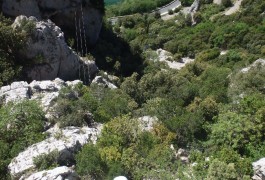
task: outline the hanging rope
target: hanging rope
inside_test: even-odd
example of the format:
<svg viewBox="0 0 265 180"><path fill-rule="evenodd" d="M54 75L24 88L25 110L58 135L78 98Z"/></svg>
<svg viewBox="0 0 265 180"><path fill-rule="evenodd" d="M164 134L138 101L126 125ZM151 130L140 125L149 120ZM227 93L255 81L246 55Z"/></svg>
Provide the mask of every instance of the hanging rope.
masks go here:
<svg viewBox="0 0 265 180"><path fill-rule="evenodd" d="M86 57L87 53L88 54L86 38L86 33L85 26L84 15L82 5L81 6L81 11L82 21L83 29L84 39L85 53L84 51ZM90 69L89 71L89 66L87 66L87 73L88 77L87 82L89 85L90 81L90 71L89 73Z"/></svg>
<svg viewBox="0 0 265 180"><path fill-rule="evenodd" d="M75 25L76 39L76 49L78 55L79 53L79 43L78 30L77 15L76 10L75 12ZM81 66L79 62L79 79L81 80L81 67L80 66Z"/></svg>
<svg viewBox="0 0 265 180"><path fill-rule="evenodd" d="M79 18L79 25L80 39L81 52L81 56L83 56L84 55L83 46L82 29L81 28L81 18ZM85 72L86 74L85 69L85 64L83 61L83 75L84 79L83 80L85 84L86 77ZM82 3L80 8L81 12L82 14Z"/></svg>
<svg viewBox="0 0 265 180"><path fill-rule="evenodd" d="M86 35L85 27L84 18L83 9L81 4L81 8L82 20L83 27L84 39L85 51L85 55L89 54L87 52L87 48Z"/></svg>

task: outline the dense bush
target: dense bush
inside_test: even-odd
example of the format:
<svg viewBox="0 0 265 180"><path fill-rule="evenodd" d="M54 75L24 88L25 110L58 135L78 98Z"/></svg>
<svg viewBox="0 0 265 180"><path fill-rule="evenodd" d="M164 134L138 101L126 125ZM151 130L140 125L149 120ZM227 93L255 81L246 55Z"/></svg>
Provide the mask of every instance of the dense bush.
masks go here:
<svg viewBox="0 0 265 180"><path fill-rule="evenodd" d="M130 14L139 13L149 12L153 10L166 4L171 2L171 0L144 0L146 1L138 0L124 0L122 2L112 6L108 7L107 12L108 14L113 16L116 15L126 15Z"/></svg>
<svg viewBox="0 0 265 180"><path fill-rule="evenodd" d="M79 84L73 88L69 87L62 90L58 99L57 100L56 112L55 113L59 116L54 118L54 122L59 122L60 127L71 126L76 126L91 125L94 118L98 122L106 122L110 120L115 117L132 112L138 106L137 103L126 94L118 89L113 89L113 90L105 88L99 85L93 85L89 88Z"/></svg>
<svg viewBox="0 0 265 180"><path fill-rule="evenodd" d="M33 159L33 162L35 166L39 171L46 170L54 168L58 166L58 162L59 152L55 150L56 151L53 151L48 154L42 154L38 156Z"/></svg>
<svg viewBox="0 0 265 180"><path fill-rule="evenodd" d="M180 13L172 20L164 21L156 14L137 14L119 19L117 23L113 28L108 22L104 24L98 44L91 52L96 59L96 63L100 68L120 77L121 81L120 89L109 89L94 85L87 87L81 85L71 88L62 89L56 102L55 115L52 124L58 122L61 127L90 125L94 121L105 123L101 136L96 145L87 144L76 156L76 169L83 179L111 179L118 175L124 175L131 179L187 179L187 174L194 179L250 179L252 172L251 162L255 161L264 156L264 120L265 116L264 75L264 66L259 64L242 72L241 69L259 58L264 58L265 53L264 2L260 0L243 0L241 11L229 16L222 15L229 3L223 1L223 5L212 4L212 0L203 0L200 9L194 16L197 24L192 26L191 16ZM6 179L7 166L12 157L29 145L43 139L43 113L31 104L24 105L18 104L1 108L0 113L0 175L0 179ZM126 0L118 6L110 6L110 15L117 14L140 12L147 12L169 1L150 1ZM163 63L153 60L158 58L156 50L160 48L164 49L175 55L170 61L182 62L182 57L195 58L194 62L187 65L180 70L171 69ZM14 77L15 72L13 64L17 66L13 53L7 54L13 57L8 62L5 53L11 49L3 45L3 77L7 80L1 80L4 84ZM176 148L184 148L191 151L190 160L193 166L182 164L176 160L175 152L169 148L171 144ZM146 116L155 116L159 119L151 131L142 131L137 117ZM53 157L40 156L36 165L44 169L54 166ZM3 24L3 32L9 37L9 24ZM12 45L7 37L3 42ZM193 1L181 1L189 5Z"/></svg>
<svg viewBox="0 0 265 180"><path fill-rule="evenodd" d="M93 177L112 179L118 175L125 175L134 179L138 179L156 177L167 177L174 175L176 166L173 151L169 149L169 145L174 138L174 134L170 132L162 125L156 125L151 132L142 131L137 120L133 119L128 116L124 116L122 117L116 118L106 124L102 130L102 134L96 146L88 145L77 155L77 168L80 173L85 176L89 175ZM162 169L166 172L158 175L156 170L161 170ZM112 168L118 168L115 170Z"/></svg>
<svg viewBox="0 0 265 180"><path fill-rule="evenodd" d="M36 102L32 101L26 101L14 104L10 104L0 108L0 142L1 146L0 155L0 179L6 179L8 175L7 170L7 166L10 162L13 157L14 157L20 152L30 145L43 140L46 136L42 133L44 130L44 126L45 118L43 112Z"/></svg>
<svg viewBox="0 0 265 180"><path fill-rule="evenodd" d="M25 34L18 32L14 31L10 24L12 24L11 20L4 18L3 15L0 15L0 42L1 40L0 47L0 87L8 83L12 82L15 78L19 77L23 63L22 62L18 60L18 51L22 49L25 42Z"/></svg>

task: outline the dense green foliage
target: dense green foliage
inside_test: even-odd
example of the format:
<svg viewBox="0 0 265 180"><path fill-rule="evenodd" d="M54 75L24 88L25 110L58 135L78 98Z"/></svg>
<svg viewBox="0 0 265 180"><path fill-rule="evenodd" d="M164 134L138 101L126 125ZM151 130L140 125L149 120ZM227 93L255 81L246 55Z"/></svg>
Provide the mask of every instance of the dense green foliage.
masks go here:
<svg viewBox="0 0 265 180"><path fill-rule="evenodd" d="M231 5L231 1L222 1L222 5L215 5L208 1L203 1L199 11L194 16L197 21L196 26L191 26L191 17L180 14L172 20L164 21L155 15L144 15L138 14L121 18L113 27L114 32L128 43L132 53L139 54L145 64L142 70L124 79L120 86L121 90L132 97L140 107L134 111L133 116L149 115L158 117L165 127L175 134L173 143L178 147L184 147L190 149L192 153L191 161L198 164L191 169L194 173L194 179L249 179L252 174L251 162L261 157L264 151L263 112L263 105L265 101L263 82L264 76L264 66L260 63L245 72L239 70L252 63L259 58L265 58L264 48L265 42L264 35L265 22L263 13L265 5L262 0L243 0L241 11L227 17L221 13ZM179 71L169 69L165 64L151 61L157 56L155 51L159 48L165 49L173 54L173 61L180 61L180 58L186 56L197 59ZM190 169L184 165L176 167L189 174ZM184 173L178 173L178 177L187 178ZM138 174L126 174L137 179ZM193 2L185 1L182 5L189 5ZM106 159L104 168L109 168ZM112 152L120 152L113 147ZM205 161L205 157L210 157L209 161ZM154 172L150 173L155 176Z"/></svg>
<svg viewBox="0 0 265 180"><path fill-rule="evenodd" d="M115 118L106 124L105 125L101 137L97 145L86 145L83 149L77 156L77 171L83 176L89 175L97 179L112 179L118 175L125 175L134 179L153 178L167 179L170 177L175 175L175 169L177 166L177 162L174 158L174 155L169 147L170 144L174 138L174 134L169 131L162 124L156 124L151 132L142 131L138 121L128 116ZM164 173L156 173L160 171Z"/></svg>
<svg viewBox="0 0 265 180"><path fill-rule="evenodd" d="M109 16L127 15L129 14L140 13L149 12L170 2L172 1L170 0L130 0L123 0L122 2L112 5L108 7L107 12Z"/></svg>
<svg viewBox="0 0 265 180"><path fill-rule="evenodd" d="M4 18L1 14L0 17L0 42L1 40L0 47L0 87L6 84L11 82L17 77L20 75L21 69L23 63L18 60L18 57L17 52L22 49L23 45L25 41L25 34L14 31L12 27L11 26L12 22L8 19Z"/></svg>
<svg viewBox="0 0 265 180"><path fill-rule="evenodd" d="M75 126L90 125L92 122L91 118L93 119L90 114L91 113L93 114L96 121L101 123L107 122L113 118L133 111L138 106L136 102L128 95L118 89L109 90L101 86L95 85L89 88L85 87L81 84L80 84L72 88L70 87L62 89L59 97L57 100L56 114L57 113L59 118L55 117L54 120L55 122L59 122L60 127L71 126Z"/></svg>
<svg viewBox="0 0 265 180"><path fill-rule="evenodd" d="M249 179L253 174L251 162L255 161L264 156L265 150L265 117L264 64L258 63L242 71L244 67L248 66L259 58L265 58L265 25L264 14L265 4L263 0L243 0L240 11L227 17L222 13L231 5L229 0L223 0L221 5L213 4L211 0L203 0L200 9L194 16L197 23L192 25L192 18L181 13L172 19L165 21L156 14L137 14L119 19L115 26L105 22L98 44L91 52L100 68L120 77L119 89L109 89L95 84L87 87L80 84L76 86L62 89L56 101L55 116L50 123L59 123L59 127L72 126L90 126L93 121L104 123L102 133L96 145L87 144L75 155L76 171L85 179L111 179L118 175L124 175L131 179L206 179L210 180L221 179L234 180ZM30 112L26 109L34 103L23 102L27 105L16 104L2 107L0 111L0 146L0 173L5 174L7 165L14 156L25 147L43 138L42 130L43 114L34 106ZM165 1L151 1L126 0L118 6L114 6L109 9L114 14L123 14L147 11L167 2ZM158 57L156 51L159 47L168 51L174 56L167 60L181 62L182 57L196 58L194 62L188 64L180 70L170 69L165 63L154 60ZM188 149L190 156L190 161L194 166L184 164L177 159L171 147ZM55 156L40 156L35 161L36 166L41 169L46 169L56 165ZM146 115L159 118L151 131L143 131L138 118ZM11 124L23 122L20 129L16 128L8 129ZM192 1L186 0L182 4L190 5ZM19 107L24 107L23 111L19 111ZM14 136L19 133L24 136Z"/></svg>
<svg viewBox="0 0 265 180"><path fill-rule="evenodd" d="M36 169L38 169L40 171L54 168L58 166L59 165L58 162L59 152L57 151L53 151L48 154L42 154L34 158L33 161Z"/></svg>
<svg viewBox="0 0 265 180"><path fill-rule="evenodd" d="M30 145L43 140L46 136L42 133L44 130L44 121L45 119L44 114L41 109L36 102L32 101L27 101L15 104L10 104L6 106L0 108L0 142L1 146L0 155L0 179L4 179L8 178L7 175L7 166L10 162L13 157L14 157L20 152Z"/></svg>

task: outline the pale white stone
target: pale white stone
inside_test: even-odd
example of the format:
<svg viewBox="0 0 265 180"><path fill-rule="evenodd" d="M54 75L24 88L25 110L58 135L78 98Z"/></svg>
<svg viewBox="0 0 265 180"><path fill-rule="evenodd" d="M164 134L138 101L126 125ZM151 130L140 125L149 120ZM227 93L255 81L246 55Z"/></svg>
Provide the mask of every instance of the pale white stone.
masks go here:
<svg viewBox="0 0 265 180"><path fill-rule="evenodd" d="M256 67L259 65L264 66L265 66L265 60L263 59L259 59L257 60L247 67L242 69L241 70L242 73L247 73L251 68Z"/></svg>
<svg viewBox="0 0 265 180"><path fill-rule="evenodd" d="M23 23L25 21L34 21L35 25L25 45L25 50L21 51L20 54L23 57L27 59L33 60L37 63L31 67L26 69L26 74L28 79L37 80L52 80L58 77L65 80L79 79L78 75L80 71L84 72L81 77L86 77L86 81L95 75L98 69L94 61L91 61L86 58L81 58L69 47L65 41L64 35L60 28L51 21L40 21L30 20L33 18L28 18L22 15L23 16L18 16L12 26L15 29L19 28ZM42 85L45 86L45 84Z"/></svg>
<svg viewBox="0 0 265 180"><path fill-rule="evenodd" d="M177 69L179 70L186 66L186 64L190 63L194 61L195 60L188 57L183 57L181 62L172 61L173 57L173 55L169 52L165 50L161 49L159 49L156 51L157 57L158 55L157 59L153 59L153 60L157 60L161 62L165 62L171 69Z"/></svg>
<svg viewBox="0 0 265 180"><path fill-rule="evenodd" d="M80 179L73 169L69 167L64 166L58 167L51 170L46 170L39 172L35 173L31 175L27 178L26 177L25 180L52 180L58 179L78 180ZM24 180L22 177L20 180Z"/></svg>
<svg viewBox="0 0 265 180"><path fill-rule="evenodd" d="M16 177L21 175L26 171L34 167L33 159L38 156L42 154L48 154L56 149L60 152L66 151L74 152L76 148L82 146L90 141L95 144L100 133L102 128L102 124L97 124L95 128L83 127L82 128L76 127L67 127L63 129L56 131L51 131L51 137L45 140L30 146L24 151L18 154L18 156L14 158L8 166L10 172L13 177Z"/></svg>
<svg viewBox="0 0 265 180"><path fill-rule="evenodd" d="M239 11L240 9L241 4L243 0L236 0L231 8L230 8L223 14L227 15L230 15L235 13Z"/></svg>
<svg viewBox="0 0 265 180"><path fill-rule="evenodd" d="M113 83L110 82L105 78L101 76L97 76L93 79L92 83L93 85L93 83L104 86L105 87L107 87L111 89L117 89L117 85L116 87Z"/></svg>
<svg viewBox="0 0 265 180"><path fill-rule="evenodd" d="M143 117L138 118L139 123L141 128L142 128L143 131L151 131L153 128L154 124L158 122L158 118L156 117L147 116L143 116Z"/></svg>
<svg viewBox="0 0 265 180"><path fill-rule="evenodd" d="M30 16L34 16L38 19L42 18L47 19L53 17L53 21L59 26L61 26L71 30L75 30L75 16L80 16L82 12L83 14L84 27L86 35L88 44L95 44L99 36L102 24L102 20L103 14L95 7L90 3L83 4L82 11L81 13L80 9L82 0L37 0L39 1L33 0L2 0L2 12L7 15L13 17L13 18L20 15ZM59 33L58 36L62 36L62 33Z"/></svg>
<svg viewBox="0 0 265 180"><path fill-rule="evenodd" d="M257 161L252 163L253 168L254 172L254 176L251 178L254 180L264 180L265 178L265 158L262 158Z"/></svg>
<svg viewBox="0 0 265 180"><path fill-rule="evenodd" d="M14 82L10 85L1 87L0 90L0 98L4 101L2 102L7 103L11 101L18 101L23 99L30 98L29 86L27 82L22 81L20 82Z"/></svg>

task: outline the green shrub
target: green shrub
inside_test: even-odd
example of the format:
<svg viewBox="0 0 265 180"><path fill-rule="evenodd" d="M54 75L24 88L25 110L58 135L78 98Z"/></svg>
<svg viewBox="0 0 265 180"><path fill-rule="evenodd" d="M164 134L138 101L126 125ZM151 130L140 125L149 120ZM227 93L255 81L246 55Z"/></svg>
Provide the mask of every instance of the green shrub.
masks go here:
<svg viewBox="0 0 265 180"><path fill-rule="evenodd" d="M231 1L232 0L222 0L221 4L227 8L227 7L231 7L233 5Z"/></svg>
<svg viewBox="0 0 265 180"><path fill-rule="evenodd" d="M42 154L38 156L33 158L33 162L38 171L46 170L51 169L52 169L58 166L58 162L59 152L55 150L56 151L53 151L48 154Z"/></svg>
<svg viewBox="0 0 265 180"><path fill-rule="evenodd" d="M234 100L235 100L239 99L241 94L248 95L252 94L256 94L260 93L264 94L264 88L262 84L264 83L264 75L265 77L264 70L264 66L260 64L255 65L257 66L252 67L246 72L244 73L240 71L231 77L231 84L229 90L229 96Z"/></svg>
<svg viewBox="0 0 265 180"><path fill-rule="evenodd" d="M169 9L168 12L169 15L173 15L174 13L175 12L171 9Z"/></svg>
<svg viewBox="0 0 265 180"><path fill-rule="evenodd" d="M198 54L196 59L199 61L208 61L212 60L216 58L220 55L220 52L218 48L213 48L215 49L211 49L203 51Z"/></svg>
<svg viewBox="0 0 265 180"><path fill-rule="evenodd" d="M235 171L234 165L233 163L227 164L223 162L218 160L219 159L214 159L210 165L209 167L208 174L206 179L209 180L236 180L237 178L236 169Z"/></svg>
<svg viewBox="0 0 265 180"><path fill-rule="evenodd" d="M81 176L89 175L93 178L99 179L103 179L104 176L105 166L104 162L101 158L97 148L93 145L89 144L86 144L82 149L76 156L76 162L77 160L76 167L77 173Z"/></svg>
<svg viewBox="0 0 265 180"><path fill-rule="evenodd" d="M182 6L186 7L192 5L193 1L194 0L181 0L181 2Z"/></svg>
<svg viewBox="0 0 265 180"><path fill-rule="evenodd" d="M184 7L180 6L174 9L174 13L176 13L180 12L180 10Z"/></svg>
<svg viewBox="0 0 265 180"><path fill-rule="evenodd" d="M159 11L155 11L154 17L157 19L161 18L161 15Z"/></svg>
<svg viewBox="0 0 265 180"><path fill-rule="evenodd" d="M19 50L23 49L25 42L25 34L22 34L24 33L18 31L14 31L12 27L11 26L12 22L8 19L4 18L4 17L1 13L0 18L0 42L1 40L0 47L0 87L9 83L16 78L20 76L22 65L23 67L24 63L18 55Z"/></svg>
<svg viewBox="0 0 265 180"><path fill-rule="evenodd" d="M0 178L6 179L8 175L8 170L7 166L10 162L12 158L18 155L18 153L22 151L29 146L42 140L46 137L44 133L43 135L45 118L44 113L37 103L34 101L24 101L14 104L10 103L0 108L0 143L1 147L0 154Z"/></svg>
<svg viewBox="0 0 265 180"><path fill-rule="evenodd" d="M217 103L218 102L227 102L228 100L227 93L228 89L229 81L228 75L230 74L230 69L224 68L219 68L213 67L204 71L202 75L201 74L199 82L200 84L200 89L199 91L200 97L205 98L208 96L213 96Z"/></svg>
<svg viewBox="0 0 265 180"><path fill-rule="evenodd" d="M210 143L212 146L219 147L225 145L225 146L229 146L241 153L243 154L245 153L245 149L249 143L258 143L263 137L263 129L264 124L259 121L258 119L253 119L252 121L252 117L251 117L233 112L225 112L227 113L223 113L219 114L218 118L218 122L216 124L212 125L210 139Z"/></svg>

